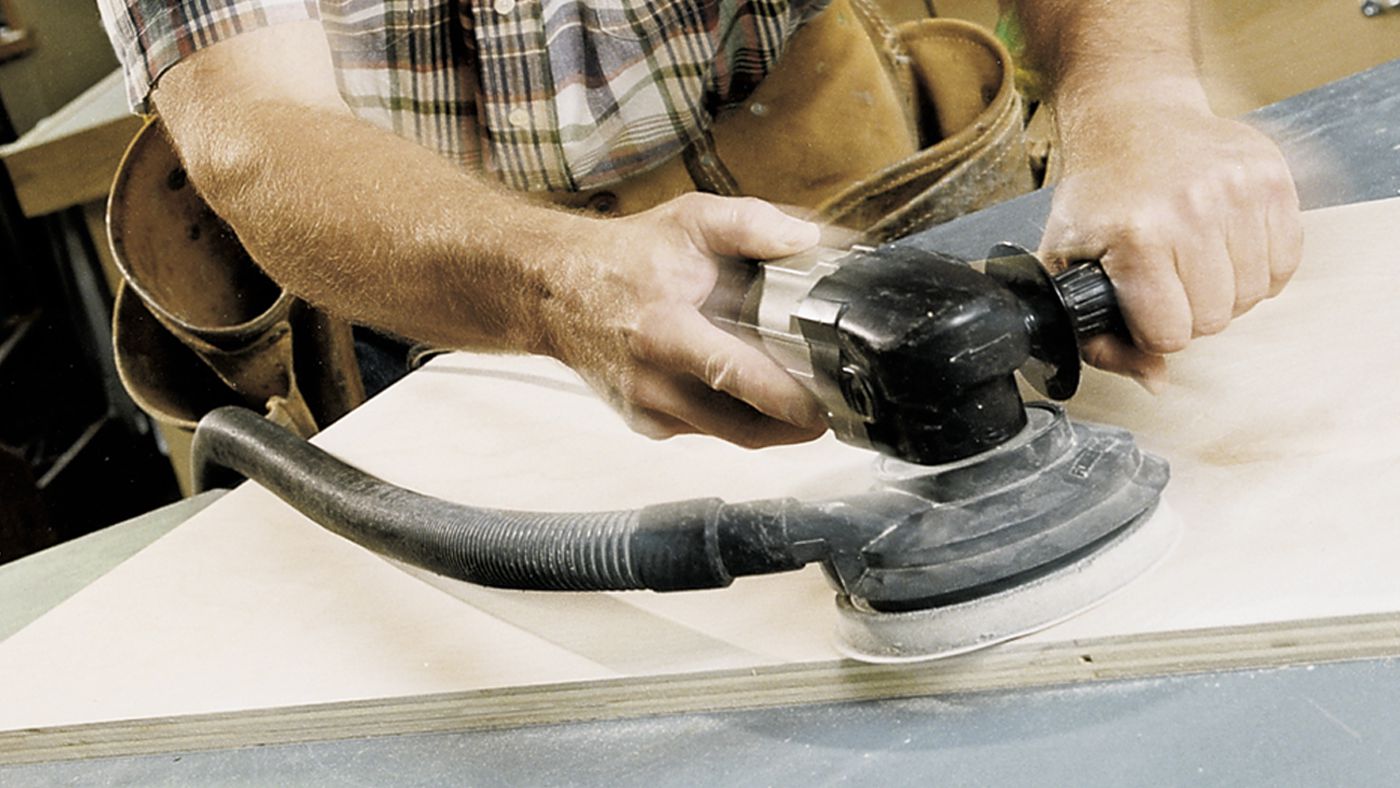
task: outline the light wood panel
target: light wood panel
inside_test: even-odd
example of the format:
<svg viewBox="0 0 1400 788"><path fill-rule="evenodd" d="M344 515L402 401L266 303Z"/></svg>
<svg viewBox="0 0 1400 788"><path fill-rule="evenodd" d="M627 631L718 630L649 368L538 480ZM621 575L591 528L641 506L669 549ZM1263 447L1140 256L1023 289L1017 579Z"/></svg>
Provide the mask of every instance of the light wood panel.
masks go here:
<svg viewBox="0 0 1400 788"><path fill-rule="evenodd" d="M1001 675L1053 682L1124 674L1066 667L1082 656L1133 653L1131 675L1398 653L1400 509L1400 321L1395 318L1400 282L1391 254L1400 200L1309 213L1306 263L1287 293L1173 361L1171 388L1155 399L1122 380L1094 374L1072 409L1077 415L1125 425L1174 465L1168 500L1185 522L1183 540L1165 563L1092 611L1022 641L964 659L913 668L867 668L843 661L831 645L831 594L816 571L741 580L731 589L683 594L528 594L462 587L461 601L320 530L255 486L241 487L0 646L0 730L209 714L199 736L276 739L286 728L246 724L280 718L256 709L347 704L292 712L292 719L348 720L344 731L365 731L378 710L456 707L446 715L462 726L595 716L715 707L836 697L878 675L883 692L933 692L993 686ZM819 497L861 488L870 481L870 456L831 441L750 453L698 436L657 443L632 435L566 372L542 359L459 355L437 360L317 437L320 443L374 473L431 494L474 503L558 510L631 506L705 494L736 500L783 495ZM177 722L59 731L41 741L106 741L133 748L148 728L179 738ZM31 736L0 738L0 760L23 750ZM337 735L330 721L314 735Z"/></svg>

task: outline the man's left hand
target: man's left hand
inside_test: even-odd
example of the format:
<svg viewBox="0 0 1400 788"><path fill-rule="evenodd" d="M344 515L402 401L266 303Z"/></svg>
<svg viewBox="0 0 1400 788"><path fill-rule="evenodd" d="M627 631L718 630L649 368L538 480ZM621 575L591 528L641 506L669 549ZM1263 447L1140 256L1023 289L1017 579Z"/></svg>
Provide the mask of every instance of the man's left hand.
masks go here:
<svg viewBox="0 0 1400 788"><path fill-rule="evenodd" d="M1126 83L1107 91L1080 94L1060 119L1065 161L1041 247L1042 257L1052 262L1099 258L1114 284L1134 345L1107 338L1096 339L1084 351L1089 364L1132 376L1150 390L1159 389L1167 374L1164 355L1182 350L1192 338L1216 333L1260 301L1277 294L1290 279L1301 258L1302 234L1297 196L1285 161L1276 146L1253 127L1212 114L1195 80L1162 80L1159 84Z"/></svg>

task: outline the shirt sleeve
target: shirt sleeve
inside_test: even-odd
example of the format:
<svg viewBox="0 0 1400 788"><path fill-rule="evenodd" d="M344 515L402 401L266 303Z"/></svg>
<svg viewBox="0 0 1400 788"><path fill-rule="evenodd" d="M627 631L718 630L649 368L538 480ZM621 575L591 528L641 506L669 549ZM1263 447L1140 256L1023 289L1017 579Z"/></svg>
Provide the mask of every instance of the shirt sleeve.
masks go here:
<svg viewBox="0 0 1400 788"><path fill-rule="evenodd" d="M319 18L316 0L97 0L105 27L123 71L130 105L134 112L147 113L149 95L160 76L169 68L200 49L242 33L276 24Z"/></svg>

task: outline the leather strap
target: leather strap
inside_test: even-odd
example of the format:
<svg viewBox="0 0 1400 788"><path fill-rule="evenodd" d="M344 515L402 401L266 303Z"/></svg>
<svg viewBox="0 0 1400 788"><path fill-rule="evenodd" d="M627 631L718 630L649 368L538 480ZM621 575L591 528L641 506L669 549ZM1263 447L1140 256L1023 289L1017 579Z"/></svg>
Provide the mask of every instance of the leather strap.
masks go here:
<svg viewBox="0 0 1400 788"><path fill-rule="evenodd" d="M698 191L723 196L736 196L742 193L736 179L717 153L711 132L707 128L702 137L686 147L683 153L683 160L687 171Z"/></svg>

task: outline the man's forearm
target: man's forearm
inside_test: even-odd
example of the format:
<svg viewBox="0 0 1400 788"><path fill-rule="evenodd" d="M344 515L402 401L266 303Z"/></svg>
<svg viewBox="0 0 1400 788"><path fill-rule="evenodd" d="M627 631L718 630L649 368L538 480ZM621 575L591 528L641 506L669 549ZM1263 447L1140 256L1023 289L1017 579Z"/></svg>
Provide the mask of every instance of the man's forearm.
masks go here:
<svg viewBox="0 0 1400 788"><path fill-rule="evenodd" d="M255 259L283 286L332 313L416 339L450 346L485 345L532 351L545 351L535 312L561 266L545 267L544 261L568 253L559 241L599 222L530 204L420 146L371 126L329 102L303 103L213 91L196 75L157 91L157 106L178 142L191 178L217 213L228 221Z"/></svg>
<svg viewBox="0 0 1400 788"><path fill-rule="evenodd" d="M203 151L187 144L182 151L192 179L216 211L234 227L252 256L282 285L333 314L418 340L452 346L485 345L540 352L534 303L548 286L540 262L563 252L557 239L571 221L589 221L530 205L461 171L429 151L343 114L274 104L240 107L235 132L224 115L225 141L236 133L238 152Z"/></svg>
<svg viewBox="0 0 1400 788"><path fill-rule="evenodd" d="M1025 33L1030 57L1046 71L1055 89L1075 90L1085 83L1124 82L1130 77L1196 79L1193 37L1193 20L1190 0L1014 0Z"/></svg>
<svg viewBox="0 0 1400 788"><path fill-rule="evenodd" d="M1048 77L1049 95L1064 146L1062 152L1066 166L1072 169L1086 146L1103 147L1115 133L1098 127L1111 125L1122 129L1144 120L1134 117L1132 108L1148 97L1192 112L1209 113L1209 102L1199 79L1194 54L1193 23L1190 0L1017 0L1030 56Z"/></svg>

